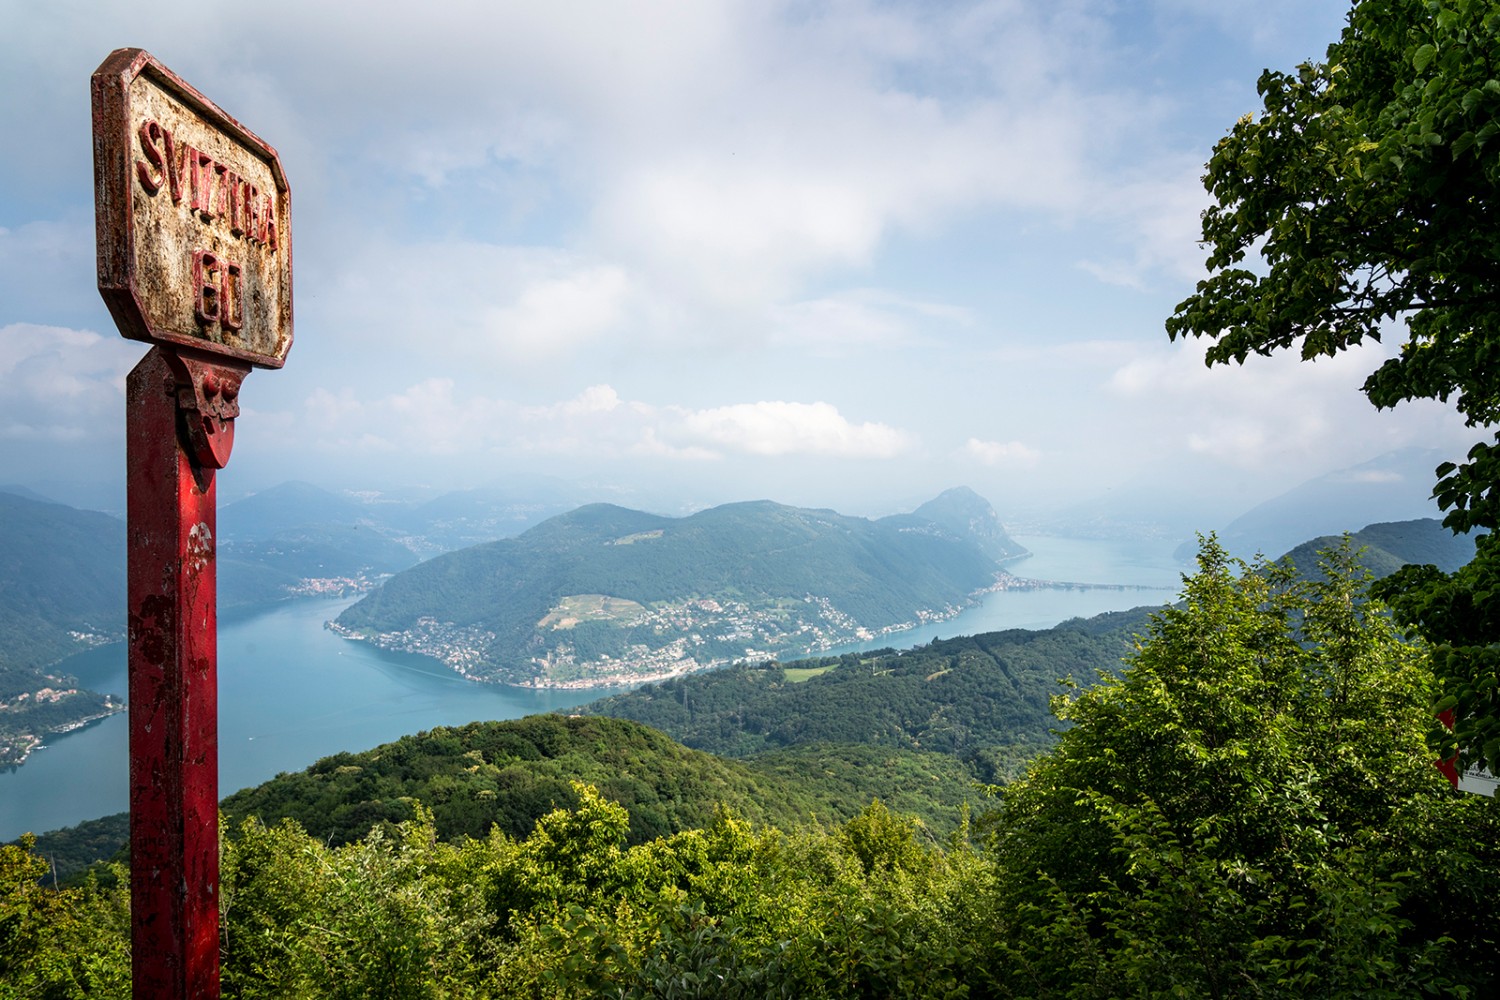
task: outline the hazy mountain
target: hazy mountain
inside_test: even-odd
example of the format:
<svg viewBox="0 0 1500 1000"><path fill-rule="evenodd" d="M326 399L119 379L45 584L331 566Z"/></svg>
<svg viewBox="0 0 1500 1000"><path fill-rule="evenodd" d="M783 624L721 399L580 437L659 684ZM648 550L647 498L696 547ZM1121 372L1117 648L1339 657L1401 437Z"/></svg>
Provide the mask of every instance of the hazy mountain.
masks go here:
<svg viewBox="0 0 1500 1000"><path fill-rule="evenodd" d="M724 505L677 519L604 504L589 505L549 520L522 535L440 556L399 574L339 617L338 626L354 637L437 657L465 674L515 683L586 683L672 675L733 660L802 655L952 613L997 578L998 566L968 531L962 536L926 518L906 515L874 521L762 501Z"/></svg>
<svg viewBox="0 0 1500 1000"><path fill-rule="evenodd" d="M43 503L56 504L60 502L25 486L17 484L0 484L0 494L7 494L24 499Z"/></svg>
<svg viewBox="0 0 1500 1000"><path fill-rule="evenodd" d="M1234 555L1248 558L1258 552L1269 555L1286 552L1308 539L1340 534L1361 525L1436 517L1439 512L1430 495L1436 480L1434 470L1445 458L1440 452L1418 449L1393 451L1363 464L1335 471L1308 481L1243 513L1217 532L1221 542ZM1179 558L1190 559L1196 551L1196 543L1185 543L1178 551Z"/></svg>
<svg viewBox="0 0 1500 1000"><path fill-rule="evenodd" d="M354 499L327 491L308 483L292 481L253 494L222 506L217 517L220 540L224 542L269 539L286 530L314 525L337 525L350 527L378 523L369 513L367 506Z"/></svg>
<svg viewBox="0 0 1500 1000"><path fill-rule="evenodd" d="M1471 560L1475 552L1475 541L1471 535L1455 535L1435 519L1426 518L1407 521L1372 524L1350 535L1353 546L1362 550L1358 560L1378 578L1387 576L1405 564L1431 564L1446 572L1453 572ZM1307 541L1285 553L1304 575L1316 572L1318 552L1338 545L1342 536L1329 535Z"/></svg>
<svg viewBox="0 0 1500 1000"><path fill-rule="evenodd" d="M338 594L367 590L384 577L414 564L418 557L386 519L389 510L301 482L288 482L225 505L218 511L220 600L226 606L269 603L297 594Z"/></svg>
<svg viewBox="0 0 1500 1000"><path fill-rule="evenodd" d="M948 530L959 537L969 539L986 554L998 562L1016 558L1030 553L1009 536L990 503L967 487L956 487L921 505L913 513L914 517L930 521Z"/></svg>
<svg viewBox="0 0 1500 1000"><path fill-rule="evenodd" d="M274 600L319 581L343 580L373 582L417 563L417 556L406 546L382 534L380 530L369 525L326 523L285 528L265 538L245 541L224 541L220 547L220 577L238 603L255 600L256 593L264 590L263 586L247 585L243 594L236 591L241 578L279 581L280 594L266 594L266 599ZM255 567L266 571L256 575Z"/></svg>
<svg viewBox="0 0 1500 1000"><path fill-rule="evenodd" d="M126 528L124 522L108 515L0 492L0 665L42 667L89 644L75 634L117 638L124 632L126 586Z"/></svg>
<svg viewBox="0 0 1500 1000"><path fill-rule="evenodd" d="M79 688L74 680L56 668L57 660L90 646L122 638L125 618L125 524L107 515L0 492L0 767L20 762L49 733L69 729L83 721L117 711L122 705L105 695Z"/></svg>
<svg viewBox="0 0 1500 1000"><path fill-rule="evenodd" d="M378 493L338 494L304 482L288 482L225 505L218 514L225 558L257 564L273 571L271 576L283 583L301 578L389 574L408 567L422 558L514 535L576 505L563 483L538 482L531 493L521 486L461 490L433 496Z"/></svg>
<svg viewBox="0 0 1500 1000"><path fill-rule="evenodd" d="M533 491L524 492L512 487L492 487L456 491L442 495L399 514L395 521L412 537L408 544L416 544L426 554L450 551L517 535L551 517L579 506L573 492L562 484L546 484Z"/></svg>

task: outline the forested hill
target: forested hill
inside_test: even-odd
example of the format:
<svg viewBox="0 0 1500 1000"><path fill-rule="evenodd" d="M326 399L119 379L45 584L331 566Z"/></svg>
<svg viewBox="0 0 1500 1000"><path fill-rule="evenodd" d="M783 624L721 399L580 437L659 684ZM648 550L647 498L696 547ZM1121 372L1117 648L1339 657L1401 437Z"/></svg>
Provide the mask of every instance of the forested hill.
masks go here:
<svg viewBox="0 0 1500 1000"><path fill-rule="evenodd" d="M0 493L0 767L19 763L51 733L69 730L88 720L121 710L121 699L79 688L75 680L57 670L56 662L91 645L123 638L125 613L125 523L114 517L8 493Z"/></svg>
<svg viewBox="0 0 1500 1000"><path fill-rule="evenodd" d="M963 761L977 780L992 781L1009 773L1052 739L1051 697L1060 692L1059 679L1070 678L1088 686L1101 670L1113 672L1133 647L1133 636L1145 632L1151 607L1067 622L1044 631L1012 630L936 641L915 649L843 655L788 664L740 665L651 685L594 702L579 711L632 719L657 727L690 747L736 757L822 744L859 744L942 752Z"/></svg>
<svg viewBox="0 0 1500 1000"><path fill-rule="evenodd" d="M1029 554L1026 549L1009 536L994 509L985 499L967 487L957 487L945 491L936 498L921 505L912 513L914 518L927 520L960 537L967 537L989 556L999 561L1005 561Z"/></svg>
<svg viewBox="0 0 1500 1000"><path fill-rule="evenodd" d="M1351 543L1358 552L1359 562L1377 578L1387 576L1405 564L1431 564L1446 572L1453 572L1474 558L1476 546L1472 535L1456 535L1435 519L1425 519L1371 524L1350 536ZM1286 555L1305 574L1316 572L1319 552L1336 546L1340 540L1337 536L1324 536L1302 543Z"/></svg>
<svg viewBox="0 0 1500 1000"><path fill-rule="evenodd" d="M977 804L981 798L963 767L947 755L852 747L781 756L765 763L729 760L684 747L654 729L622 719L552 715L500 722L482 722L419 733L362 753L340 753L296 774L286 774L226 798L222 809L233 820L254 816L267 823L290 817L321 840L343 843L361 838L376 824L413 819L417 802L432 811L439 836L450 840L465 836L484 838L494 826L510 836L525 837L550 810L578 805L574 782L587 782L631 812L630 840L635 843L710 824L721 807L749 820L791 828L817 822L842 822L862 810L874 796L922 817L939 833L959 822L962 803Z"/></svg>
<svg viewBox="0 0 1500 1000"><path fill-rule="evenodd" d="M104 514L7 493L0 493L0 667L43 667L86 646L89 638L116 639L123 637L125 610L125 522Z"/></svg>
<svg viewBox="0 0 1500 1000"><path fill-rule="evenodd" d="M682 518L670 518L604 504L585 506L511 538L450 553L402 572L340 616L336 626L352 637L435 656L469 676L523 684L589 683L673 675L732 661L812 653L954 613L999 576L996 545L1013 546L984 500L970 494L966 517L937 520L910 514L875 521L762 501L724 505Z"/></svg>
<svg viewBox="0 0 1500 1000"><path fill-rule="evenodd" d="M739 666L686 677L593 703L571 718L556 714L433 729L364 752L335 754L301 771L232 795L222 805L230 818L294 819L320 841L352 842L379 824L413 819L418 802L431 811L440 837L484 836L494 823L511 836L524 837L550 809L577 805L573 780L586 781L629 810L633 842L709 823L721 803L743 818L786 828L848 820L877 797L892 809L919 817L939 837L958 825L964 804L983 808L982 783L1005 779L1053 739L1049 702L1063 676L1090 685L1100 670L1115 671L1146 624L1149 608L1064 623L1045 631L1014 630L939 641L900 654L890 650L759 667ZM118 850L128 835L128 816L123 813L42 837L41 847L66 875Z"/></svg>

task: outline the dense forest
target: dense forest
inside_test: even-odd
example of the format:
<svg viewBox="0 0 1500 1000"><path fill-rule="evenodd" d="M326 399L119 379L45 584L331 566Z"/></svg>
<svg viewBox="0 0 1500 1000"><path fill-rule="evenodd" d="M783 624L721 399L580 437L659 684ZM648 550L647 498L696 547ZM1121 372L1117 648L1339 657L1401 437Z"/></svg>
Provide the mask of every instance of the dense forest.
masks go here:
<svg viewBox="0 0 1500 1000"><path fill-rule="evenodd" d="M962 805L980 801L971 777L950 755L871 747L823 748L771 758L768 762L730 760L682 746L657 730L618 718L539 715L516 721L478 723L420 733L366 752L337 754L298 774L282 776L224 799L223 810L232 821L253 816L267 822L290 818L316 838L340 845L362 838L373 826L411 821L425 807L440 839L483 838L495 827L510 837L524 838L546 813L578 805L577 782L585 782L630 813L629 844L706 826L722 808L758 825L786 826L849 819L876 796L895 803L945 834L956 824Z"/></svg>
<svg viewBox="0 0 1500 1000"><path fill-rule="evenodd" d="M1310 581L1280 567L1240 567L1209 542L1179 604L1154 614L1122 670L1053 703L1065 725L1055 746L959 820L946 838L878 800L843 821L785 822L744 816L753 787L737 765L723 770L637 725L601 718L530 720L517 729L476 727L471 751L453 730L435 733L449 764L415 753L399 764L436 782L469 771L494 784L509 762L554 749L569 767L586 765L577 748L594 740L619 774L664 759L672 766L645 774L628 807L583 780L521 834L498 826L476 836L446 836L436 807L411 801L409 818L385 817L355 840L238 812L226 825L223 862L223 980L225 997L748 997L1493 996L1500 971L1500 805L1454 792L1435 771L1424 738L1435 681L1428 653L1363 594L1364 578L1347 549L1334 552ZM25 844L0 847L0 997L128 995L126 896L111 877L56 891L38 884L48 865ZM700 779L725 789L712 814L671 816L668 801ZM302 777L305 784L364 780L353 754Z"/></svg>
<svg viewBox="0 0 1500 1000"><path fill-rule="evenodd" d="M688 746L738 758L776 749L823 743L872 745L934 751L960 758L978 781L994 782L1052 743L1056 721L1048 707L1064 678L1090 683L1100 671L1113 671L1132 648L1134 635L1145 630L1148 608L1067 622L1048 631L1015 630L935 641L907 652L886 650L778 664L740 665L647 686L589 704L580 711L634 719L660 729Z"/></svg>

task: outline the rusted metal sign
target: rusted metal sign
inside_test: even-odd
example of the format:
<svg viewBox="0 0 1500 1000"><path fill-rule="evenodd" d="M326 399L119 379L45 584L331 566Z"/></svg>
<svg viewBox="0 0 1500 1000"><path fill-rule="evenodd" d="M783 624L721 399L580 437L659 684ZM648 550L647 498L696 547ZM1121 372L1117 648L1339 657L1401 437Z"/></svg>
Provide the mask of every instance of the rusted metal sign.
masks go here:
<svg viewBox="0 0 1500 1000"><path fill-rule="evenodd" d="M270 368L282 367L292 342L291 195L276 151L142 49L120 49L110 55L94 74L92 84L99 287L123 336L153 343L192 348Z"/></svg>
<svg viewBox="0 0 1500 1000"><path fill-rule="evenodd" d="M230 459L241 384L252 366L281 368L292 343L290 190L275 151L143 50L120 49L110 55L92 77L98 286L123 336L154 344L126 381L132 944L133 996L155 1000L217 1000L219 989L219 896L217 680L216 474Z"/></svg>

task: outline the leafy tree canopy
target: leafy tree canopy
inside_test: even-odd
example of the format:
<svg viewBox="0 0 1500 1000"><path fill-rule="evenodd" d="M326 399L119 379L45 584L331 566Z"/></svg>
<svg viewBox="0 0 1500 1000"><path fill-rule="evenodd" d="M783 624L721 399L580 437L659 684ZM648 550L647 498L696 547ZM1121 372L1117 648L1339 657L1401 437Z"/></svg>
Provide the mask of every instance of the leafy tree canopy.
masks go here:
<svg viewBox="0 0 1500 1000"><path fill-rule="evenodd" d="M840 824L777 829L751 823L731 806L643 840L635 811L653 805L580 780L517 834L498 824L477 836L444 837L440 814L413 800L409 817L338 844L294 821L231 820L222 846L222 980L225 999L712 998L1112 999L1118 997L1492 997L1500 980L1500 800L1454 794L1436 775L1421 736L1433 679L1423 643L1406 641L1364 588L1348 545L1325 555L1319 576L1299 581L1288 568L1244 567L1210 541L1179 603L1147 622L1126 670L1056 703L1071 725L1022 778L1001 788L995 810L957 831L940 847L915 819L874 800ZM48 869L30 839L0 848L0 998L129 997L127 890L124 870L55 891L36 882ZM602 776L642 775L663 740L618 720L592 718L446 730L381 748L381 759L411 773L434 770L442 751L481 780L502 757L539 756L579 771L581 744L598 744ZM346 757L328 771L370 770L371 759ZM692 766L692 753L671 757L674 770Z"/></svg>
<svg viewBox="0 0 1500 1000"><path fill-rule="evenodd" d="M1383 362L1365 381L1364 392L1379 408L1421 397L1453 402L1472 427L1486 427L1500 420L1500 126L1500 5L1489 0L1357 0L1342 35L1323 59L1287 72L1267 70L1259 80L1263 111L1241 119L1215 149L1203 181L1215 201L1202 217L1210 274L1166 322L1170 337L1209 337L1208 364L1241 363L1249 356L1296 348L1304 360L1331 355L1404 325L1407 336L1399 355ZM1460 718L1458 733L1441 737L1445 755L1463 744L1467 763L1492 764L1500 753L1500 712L1492 647L1500 637L1500 594L1485 584L1500 564L1500 549L1481 538L1477 559L1454 576L1417 568L1400 571L1382 589L1399 615L1440 646L1444 694ZM1436 495L1454 531L1500 528L1500 446L1479 442L1462 465L1440 465Z"/></svg>
<svg viewBox="0 0 1500 1000"><path fill-rule="evenodd" d="M1423 646L1403 640L1377 601L1364 600L1364 582L1347 544L1324 554L1317 579L1297 579L1285 565L1244 567L1210 539L1179 604L1158 613L1125 671L1058 703L1059 714L1073 724L1021 780L1005 787L1000 808L984 820L997 869L997 966L1018 970L1010 995L1089 997L1138 996L1351 996L1484 995L1495 980L1491 901L1496 898L1495 802L1449 792L1432 766L1421 736L1433 681ZM1486 927L1474 934L1446 931L1460 925Z"/></svg>

